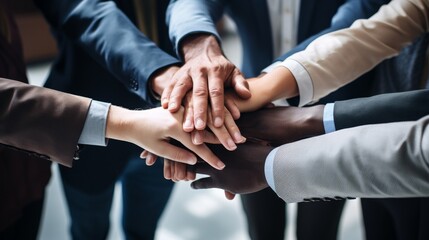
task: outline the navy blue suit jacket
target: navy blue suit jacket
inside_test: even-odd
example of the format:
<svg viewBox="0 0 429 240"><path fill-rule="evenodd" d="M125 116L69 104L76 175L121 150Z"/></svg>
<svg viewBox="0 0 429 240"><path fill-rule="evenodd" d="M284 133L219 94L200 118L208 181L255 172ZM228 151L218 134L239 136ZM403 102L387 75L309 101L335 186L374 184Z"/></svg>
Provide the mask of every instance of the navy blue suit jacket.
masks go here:
<svg viewBox="0 0 429 240"><path fill-rule="evenodd" d="M132 21L134 14L129 2L125 0L111 1L105 1L97 0L91 1L69 0L65 1L57 0L36 0L36 3L41 10L52 27L53 32L56 37L60 54L53 67L51 74L45 86L60 90L87 95L96 99L116 103L130 107L130 103L136 103L136 99L145 100L137 103L155 105L156 103L147 90L147 81L154 72L163 67L178 63L178 60L165 52L166 51L172 53L169 42L162 42L162 50L136 28ZM166 39L167 33L164 21L168 0L163 0L158 2L157 16L162 19L158 25L160 35L160 39ZM135 94L132 98L124 96L131 96L130 92ZM124 101L124 97L130 101Z"/></svg>
<svg viewBox="0 0 429 240"><path fill-rule="evenodd" d="M167 23L170 27L170 37L176 48L180 45L180 41L189 34L201 32L209 33L219 37L214 24L222 15L225 12L229 14L235 22L242 41L243 49L243 63L242 70L247 77L253 77L258 75L262 69L272 63L273 59L279 56L273 56L273 48L269 14L266 0L250 0L245 2L238 0L209 0L205 1L195 0L172 0L167 13ZM314 35L332 31L349 26L356 19L371 16L378 8L371 6L382 0L302 0L300 10L298 32L298 42L301 42ZM305 44L301 45L292 51L294 52L304 48L310 42L305 40ZM361 11L354 11L356 6L360 7ZM350 14L350 9L359 14Z"/></svg>
<svg viewBox="0 0 429 240"><path fill-rule="evenodd" d="M94 0L89 1L73 0L36 0L36 4L41 9L51 26L58 43L59 55L52 67L51 73L45 85L47 87L88 97L133 109L156 106L157 102L147 90L147 81L154 72L163 67L179 63L177 59L164 51L173 51L169 41L161 42L163 50L159 48L139 31L132 21L134 17L131 1L127 0L108 1ZM61 168L63 180L72 185L86 191L102 191L116 180L131 157L138 157L141 149L133 145L116 141L110 141L108 147L104 148L88 146L80 154L80 161L75 162L72 170ZM169 0L160 0L157 8L159 38L164 41L168 35L165 23L165 12Z"/></svg>

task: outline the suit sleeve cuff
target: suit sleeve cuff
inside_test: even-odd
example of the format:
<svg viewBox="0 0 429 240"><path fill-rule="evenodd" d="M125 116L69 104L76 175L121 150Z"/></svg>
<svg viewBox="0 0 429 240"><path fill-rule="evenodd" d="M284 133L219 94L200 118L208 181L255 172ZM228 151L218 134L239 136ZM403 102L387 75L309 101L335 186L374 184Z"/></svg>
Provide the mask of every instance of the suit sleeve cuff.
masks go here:
<svg viewBox="0 0 429 240"><path fill-rule="evenodd" d="M107 115L111 104L92 100L84 125L82 132L78 141L79 144L91 145L102 146L107 146L107 141L105 137L106 133Z"/></svg>
<svg viewBox="0 0 429 240"><path fill-rule="evenodd" d="M334 116L334 108L335 104L333 103L328 103L330 104L326 104L324 108L323 118L323 122L325 133L329 133L337 131L336 130Z"/></svg>
<svg viewBox="0 0 429 240"><path fill-rule="evenodd" d="M274 177L273 166L274 162L274 158L278 149L279 148L276 148L272 150L267 157L265 162L264 169L265 177L268 184L274 191L276 191L275 186Z"/></svg>
<svg viewBox="0 0 429 240"><path fill-rule="evenodd" d="M290 59L287 59L284 61L279 65L289 69L296 80L298 86L300 98L299 106L302 106L313 103L312 101L313 99L313 84L310 76L306 69L298 62L294 60Z"/></svg>

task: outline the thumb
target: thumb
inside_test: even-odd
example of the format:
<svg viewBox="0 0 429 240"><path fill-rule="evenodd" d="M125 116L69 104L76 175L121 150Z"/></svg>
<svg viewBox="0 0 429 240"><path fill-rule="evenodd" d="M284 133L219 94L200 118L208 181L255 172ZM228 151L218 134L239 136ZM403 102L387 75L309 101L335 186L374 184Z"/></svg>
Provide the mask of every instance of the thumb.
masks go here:
<svg viewBox="0 0 429 240"><path fill-rule="evenodd" d="M235 69L232 74L231 79L231 85L237 94L237 95L243 99L247 99L251 97L251 95L250 88L248 83L245 79L241 72L237 69Z"/></svg>
<svg viewBox="0 0 429 240"><path fill-rule="evenodd" d="M215 183L211 177L205 177L207 178L202 178L192 182L191 185L192 188L195 189L204 189L215 188L217 187Z"/></svg>

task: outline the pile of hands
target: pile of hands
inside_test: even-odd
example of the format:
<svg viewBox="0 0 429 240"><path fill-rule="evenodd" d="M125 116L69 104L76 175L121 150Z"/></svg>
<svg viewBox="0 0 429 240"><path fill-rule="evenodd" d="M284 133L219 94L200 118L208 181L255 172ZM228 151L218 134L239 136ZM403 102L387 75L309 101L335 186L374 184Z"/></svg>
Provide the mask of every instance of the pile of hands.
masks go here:
<svg viewBox="0 0 429 240"><path fill-rule="evenodd" d="M236 66L227 59L219 49L203 46L212 51L202 51L197 46L202 43L210 45L210 40L196 38L190 40L189 49L183 48L185 64L181 67L169 67L152 80L152 85L166 85L162 88L161 101L162 107L143 111L135 129L127 129L131 135L139 132L139 128L145 128L145 136L136 136L133 142L145 149L140 156L146 159L146 165L153 165L159 156L164 158L164 178L176 181L193 181L191 186L196 189L217 188L224 189L227 199L233 199L236 194L256 192L267 187L264 171L265 159L274 147L304 138L321 134L323 129L320 124L309 121L320 109L289 107L273 107L270 103L274 100L259 91L258 83L264 76L246 80ZM196 181L196 173L209 175ZM165 79L170 79L166 84Z"/></svg>

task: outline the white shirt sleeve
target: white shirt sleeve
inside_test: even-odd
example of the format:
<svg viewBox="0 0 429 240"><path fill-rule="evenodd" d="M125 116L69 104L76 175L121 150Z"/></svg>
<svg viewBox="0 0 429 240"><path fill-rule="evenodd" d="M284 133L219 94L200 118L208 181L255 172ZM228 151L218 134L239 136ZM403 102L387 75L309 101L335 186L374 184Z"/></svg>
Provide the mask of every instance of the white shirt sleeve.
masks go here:
<svg viewBox="0 0 429 240"><path fill-rule="evenodd" d="M84 125L82 132L78 141L79 144L92 145L103 146L107 146L107 141L105 137L106 133L107 115L111 104L103 102L92 100L90 106Z"/></svg>
<svg viewBox="0 0 429 240"><path fill-rule="evenodd" d="M312 101L313 97L313 84L310 76L306 69L298 62L294 60L290 59L285 59L279 66L285 67L290 70L292 74L295 78L298 86L300 99L299 106L302 106L313 103Z"/></svg>
<svg viewBox="0 0 429 240"><path fill-rule="evenodd" d="M264 167L264 171L266 180L269 186L275 191L274 173L273 170L274 158L278 149L279 148L274 148L269 154L266 159Z"/></svg>

